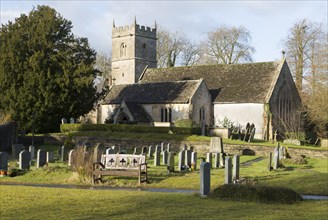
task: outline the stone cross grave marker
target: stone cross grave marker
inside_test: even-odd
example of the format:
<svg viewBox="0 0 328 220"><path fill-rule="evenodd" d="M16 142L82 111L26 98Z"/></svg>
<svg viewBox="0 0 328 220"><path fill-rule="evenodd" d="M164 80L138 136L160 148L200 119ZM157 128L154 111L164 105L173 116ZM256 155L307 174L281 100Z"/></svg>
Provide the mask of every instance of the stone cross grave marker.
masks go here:
<svg viewBox="0 0 328 220"><path fill-rule="evenodd" d="M7 171L8 169L8 157L9 157L7 153L5 152L0 152L0 170L4 170Z"/></svg>
<svg viewBox="0 0 328 220"><path fill-rule="evenodd" d="M203 163L201 163L200 168L200 195L203 196L207 196L210 192L210 184L211 164L207 162Z"/></svg>
<svg viewBox="0 0 328 220"><path fill-rule="evenodd" d="M37 162L36 167L38 168L43 167L46 163L46 152L40 149L37 151Z"/></svg>
<svg viewBox="0 0 328 220"><path fill-rule="evenodd" d="M234 155L233 160L233 174L232 174L233 176L232 177L234 181L238 181L239 179L240 162L240 156L238 155Z"/></svg>
<svg viewBox="0 0 328 220"><path fill-rule="evenodd" d="M232 164L231 159L230 157L226 157L225 162L225 184L229 184L232 183Z"/></svg>
<svg viewBox="0 0 328 220"><path fill-rule="evenodd" d="M29 152L25 150L24 150L20 152L19 157L19 169L23 170L27 170L31 168L30 167L31 156L30 152Z"/></svg>

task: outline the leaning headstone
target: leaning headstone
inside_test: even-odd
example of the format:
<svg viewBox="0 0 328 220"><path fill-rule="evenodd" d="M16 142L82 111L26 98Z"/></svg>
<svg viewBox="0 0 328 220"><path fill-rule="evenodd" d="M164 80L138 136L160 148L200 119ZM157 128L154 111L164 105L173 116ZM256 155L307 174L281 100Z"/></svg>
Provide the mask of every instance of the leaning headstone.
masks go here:
<svg viewBox="0 0 328 220"><path fill-rule="evenodd" d="M225 184L229 184L232 183L232 166L231 159L230 157L226 157L225 162Z"/></svg>
<svg viewBox="0 0 328 220"><path fill-rule="evenodd" d="M69 154L68 155L68 166L72 166L75 158L74 159L75 154L75 150L70 150Z"/></svg>
<svg viewBox="0 0 328 220"><path fill-rule="evenodd" d="M46 155L46 162L49 163L50 163L54 162L54 152L50 151L52 152L47 152Z"/></svg>
<svg viewBox="0 0 328 220"><path fill-rule="evenodd" d="M268 171L271 171L272 169L272 154L270 151L268 161Z"/></svg>
<svg viewBox="0 0 328 220"><path fill-rule="evenodd" d="M212 152L211 154L210 152L206 154L206 162L210 163L212 168Z"/></svg>
<svg viewBox="0 0 328 220"><path fill-rule="evenodd" d="M0 152L0 170L4 170L7 171L8 169L8 154L5 152Z"/></svg>
<svg viewBox="0 0 328 220"><path fill-rule="evenodd" d="M247 122L245 134L243 141L247 141L248 139L248 138L250 131L250 124L248 123Z"/></svg>
<svg viewBox="0 0 328 220"><path fill-rule="evenodd" d="M75 119L74 118L70 118L70 124L75 124Z"/></svg>
<svg viewBox="0 0 328 220"><path fill-rule="evenodd" d="M192 151L189 150L185 150L185 165L188 165L186 166L191 167L191 155Z"/></svg>
<svg viewBox="0 0 328 220"><path fill-rule="evenodd" d="M209 194L210 190L210 178L211 164L207 162L200 164L200 195L203 196L207 196Z"/></svg>
<svg viewBox="0 0 328 220"><path fill-rule="evenodd" d="M197 152L192 152L191 155L191 166L192 170L197 170Z"/></svg>
<svg viewBox="0 0 328 220"><path fill-rule="evenodd" d="M248 142L253 142L255 134L256 129L255 128L254 126L251 130Z"/></svg>
<svg viewBox="0 0 328 220"><path fill-rule="evenodd" d="M62 118L61 121L62 124L66 124L67 123L67 119L66 118Z"/></svg>
<svg viewBox="0 0 328 220"><path fill-rule="evenodd" d="M170 152L168 153L168 157L167 168L168 172L174 172L174 152Z"/></svg>
<svg viewBox="0 0 328 220"><path fill-rule="evenodd" d="M98 143L94 149L94 155L93 160L94 162L98 162L101 161L101 157L103 153L104 155L105 151L105 147L102 143Z"/></svg>
<svg viewBox="0 0 328 220"><path fill-rule="evenodd" d="M35 147L32 145L29 146L29 151L31 154L31 159L34 159L35 157Z"/></svg>
<svg viewBox="0 0 328 220"><path fill-rule="evenodd" d="M37 151L37 160L36 167L38 168L43 167L46 163L46 152L40 149Z"/></svg>
<svg viewBox="0 0 328 220"><path fill-rule="evenodd" d="M210 152L221 153L225 152L223 150L223 142L221 137L212 137L210 143Z"/></svg>
<svg viewBox="0 0 328 220"><path fill-rule="evenodd" d="M62 146L60 152L60 157L62 162L64 162L66 159L65 154L66 156L66 151L65 146Z"/></svg>
<svg viewBox="0 0 328 220"><path fill-rule="evenodd" d="M215 168L219 168L220 166L220 153L213 153L214 159L213 167Z"/></svg>
<svg viewBox="0 0 328 220"><path fill-rule="evenodd" d="M163 150L165 151L161 152L162 156L162 163L165 165L167 165L168 155L168 151L167 150Z"/></svg>
<svg viewBox="0 0 328 220"><path fill-rule="evenodd" d="M179 152L178 157L179 161L178 159L178 170L181 171L182 171L184 166L185 166L185 151L183 150Z"/></svg>
<svg viewBox="0 0 328 220"><path fill-rule="evenodd" d="M24 150L20 152L19 157L19 169L24 170L30 169L30 166L31 156L30 152Z"/></svg>
<svg viewBox="0 0 328 220"><path fill-rule="evenodd" d="M13 144L12 147L12 155L13 159L19 159L19 155L21 151L25 150L25 147L21 144Z"/></svg>
<svg viewBox="0 0 328 220"><path fill-rule="evenodd" d="M148 157L151 158L153 157L153 152L154 154L153 147L154 146L149 146L148 151Z"/></svg>
<svg viewBox="0 0 328 220"><path fill-rule="evenodd" d="M239 155L234 155L233 160L233 172L232 176L233 175L232 177L234 181L240 180L239 179L239 175L240 163L240 159Z"/></svg>
<svg viewBox="0 0 328 220"><path fill-rule="evenodd" d="M160 151L156 151L154 154L154 166L160 166Z"/></svg>

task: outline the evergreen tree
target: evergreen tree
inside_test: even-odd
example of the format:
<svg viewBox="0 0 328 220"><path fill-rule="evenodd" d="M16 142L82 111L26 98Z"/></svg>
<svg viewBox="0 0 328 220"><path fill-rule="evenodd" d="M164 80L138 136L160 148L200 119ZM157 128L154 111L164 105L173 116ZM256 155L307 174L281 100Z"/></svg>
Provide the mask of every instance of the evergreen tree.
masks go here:
<svg viewBox="0 0 328 220"><path fill-rule="evenodd" d="M64 18L53 9L47 6L39 6L27 15L23 14L13 22L1 26L0 33L0 110L9 114L18 124L20 129L30 131L34 120L35 132L42 132L57 131L62 118L78 117L87 113L93 108L94 104L98 97L93 82L96 75L96 71L93 67L95 62L96 54L89 46L87 39L75 37L71 31L72 27L72 23Z"/></svg>

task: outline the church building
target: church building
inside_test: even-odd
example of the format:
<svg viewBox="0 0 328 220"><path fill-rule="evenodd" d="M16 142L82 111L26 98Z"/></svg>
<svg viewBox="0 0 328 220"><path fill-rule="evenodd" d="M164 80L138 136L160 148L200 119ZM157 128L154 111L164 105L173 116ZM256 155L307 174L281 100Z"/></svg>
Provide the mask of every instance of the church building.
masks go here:
<svg viewBox="0 0 328 220"><path fill-rule="evenodd" d="M296 87L285 59L279 61L255 63L235 64L201 65L197 66L162 68L156 68L156 24L154 28L141 26L135 22L133 24L122 27L116 27L113 23L112 36L112 71L111 88L108 95L103 101L99 110L100 118L100 123L135 123L153 126L174 126L175 122L181 119L190 119L201 127L213 128L222 126L223 121L227 120L237 126L245 127L246 123L253 123L256 129L255 138L268 140L273 138L274 132L283 130L291 121L292 115L296 114L300 100Z"/></svg>

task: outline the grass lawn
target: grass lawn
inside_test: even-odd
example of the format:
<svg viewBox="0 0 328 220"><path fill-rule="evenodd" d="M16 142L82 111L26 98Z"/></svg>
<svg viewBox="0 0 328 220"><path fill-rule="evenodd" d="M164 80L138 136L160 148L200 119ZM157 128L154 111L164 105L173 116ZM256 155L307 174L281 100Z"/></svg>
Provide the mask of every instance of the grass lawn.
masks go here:
<svg viewBox="0 0 328 220"><path fill-rule="evenodd" d="M134 191L87 190L79 189L67 189L45 188L18 186L8 186L0 185L0 202L1 206L0 211L0 220L13 219L118 219L327 219L327 213L328 201L303 201L299 203L291 205L268 204L222 201L217 199L203 198L191 194L142 192Z"/></svg>

